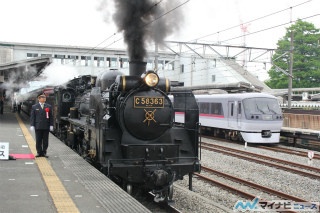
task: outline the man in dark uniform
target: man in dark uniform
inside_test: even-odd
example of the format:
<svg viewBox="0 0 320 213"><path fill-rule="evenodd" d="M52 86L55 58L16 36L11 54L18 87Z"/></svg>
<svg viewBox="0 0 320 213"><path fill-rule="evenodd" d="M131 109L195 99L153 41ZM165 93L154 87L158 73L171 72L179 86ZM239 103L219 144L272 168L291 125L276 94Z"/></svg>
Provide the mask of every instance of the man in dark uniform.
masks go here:
<svg viewBox="0 0 320 213"><path fill-rule="evenodd" d="M46 99L46 95L42 93L38 95L38 101L40 102L32 106L31 114L30 119L30 128L32 131L35 130L36 140L36 147L37 153L36 157L48 157L47 154L49 131L53 131L53 125L52 106L49 104L45 103Z"/></svg>

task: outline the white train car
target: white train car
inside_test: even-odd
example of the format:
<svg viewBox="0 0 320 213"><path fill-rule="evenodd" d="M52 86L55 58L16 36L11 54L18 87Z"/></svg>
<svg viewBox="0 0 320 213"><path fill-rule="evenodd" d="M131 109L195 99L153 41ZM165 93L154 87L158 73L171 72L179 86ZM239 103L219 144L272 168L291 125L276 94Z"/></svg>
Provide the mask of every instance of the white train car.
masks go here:
<svg viewBox="0 0 320 213"><path fill-rule="evenodd" d="M243 141L249 143L279 143L280 137L280 132L283 121L283 115L277 98L271 95L262 93L239 93L235 94L222 94L200 95L195 95L199 106L199 121L202 127L202 131L212 134L215 136L223 136L228 139ZM176 112L175 117L175 122L184 123L184 113L180 112Z"/></svg>

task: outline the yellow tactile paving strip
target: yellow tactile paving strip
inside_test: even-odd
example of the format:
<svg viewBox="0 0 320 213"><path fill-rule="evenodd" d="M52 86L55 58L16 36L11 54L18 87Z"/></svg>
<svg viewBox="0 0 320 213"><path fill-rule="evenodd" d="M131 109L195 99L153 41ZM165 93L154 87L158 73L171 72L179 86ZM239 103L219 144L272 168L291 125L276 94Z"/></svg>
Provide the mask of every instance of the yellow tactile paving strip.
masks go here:
<svg viewBox="0 0 320 213"><path fill-rule="evenodd" d="M76 206L58 177L48 162L49 161L45 158L41 157L42 158L36 158L35 161L36 162L44 180L50 194L53 200L55 206L57 210L57 212L66 213L66 212L71 213L78 213L80 212ZM32 154L36 155L37 154L35 144L35 142L32 136L24 124L20 117L16 114L16 117L26 140L32 153Z"/></svg>

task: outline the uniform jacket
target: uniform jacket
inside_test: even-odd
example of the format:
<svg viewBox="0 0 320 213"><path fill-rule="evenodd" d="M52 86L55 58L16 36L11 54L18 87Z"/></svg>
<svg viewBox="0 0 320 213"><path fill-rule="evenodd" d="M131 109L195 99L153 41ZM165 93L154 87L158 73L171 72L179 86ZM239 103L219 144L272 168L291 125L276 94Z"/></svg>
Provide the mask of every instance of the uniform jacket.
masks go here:
<svg viewBox="0 0 320 213"><path fill-rule="evenodd" d="M42 110L40 103L38 103L32 106L32 107L30 119L30 126L34 126L35 128L35 130L41 130L50 129L50 126L53 126L53 117L52 108L50 104L44 103L44 106ZM48 117L50 118L47 118L46 111L48 111Z"/></svg>

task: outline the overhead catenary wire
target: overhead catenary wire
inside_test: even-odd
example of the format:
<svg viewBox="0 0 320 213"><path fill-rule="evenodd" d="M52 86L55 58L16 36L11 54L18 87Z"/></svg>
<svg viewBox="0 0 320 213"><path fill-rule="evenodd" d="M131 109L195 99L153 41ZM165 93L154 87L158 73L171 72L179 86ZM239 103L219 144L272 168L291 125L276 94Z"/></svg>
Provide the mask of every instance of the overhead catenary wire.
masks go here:
<svg viewBox="0 0 320 213"><path fill-rule="evenodd" d="M201 39L204 38L223 32L236 28L240 27L242 25L248 24L262 19L266 18L270 16L277 15L275 14L281 13L285 11L290 10L293 8L297 7L312 1L313 0L309 0L302 3L292 6L288 8L287 8L274 12L271 13L257 18L234 26L226 28L226 29L221 30L214 33L209 34L195 39L190 40L192 41L196 41Z"/></svg>
<svg viewBox="0 0 320 213"><path fill-rule="evenodd" d="M290 24L292 24L292 22L297 22L299 20L303 20L315 17L320 15L320 14L314 14L316 15L307 16L309 17L299 18L293 21L291 20L288 22L277 25L270 27L260 30L250 33L246 34L246 36L251 35L262 32L268 30L276 28L282 26ZM241 35L241 36L234 37L223 41L221 42L224 42L232 40L243 37L245 35Z"/></svg>
<svg viewBox="0 0 320 213"><path fill-rule="evenodd" d="M246 22L239 25L232 26L220 31L203 36L195 39L193 39L189 42L196 41L196 42L199 40L206 37L223 32L233 29L240 26L244 24L248 24L277 14L288 10L292 10L292 8L298 7L307 3L311 2L313 0L309 0L304 2L303 2L287 8L274 12L271 13L257 18ZM221 43L233 40L258 33L263 32L269 30L292 23L292 20L289 21L291 22L288 22L278 25L267 28L251 33L230 38L219 42L221 45ZM304 18L302 18L302 20L313 17L318 15L320 14L318 14ZM186 53L192 51L190 50L188 51L184 52ZM195 50L201 48L200 46L199 48L193 49ZM208 43L209 45L209 42Z"/></svg>

